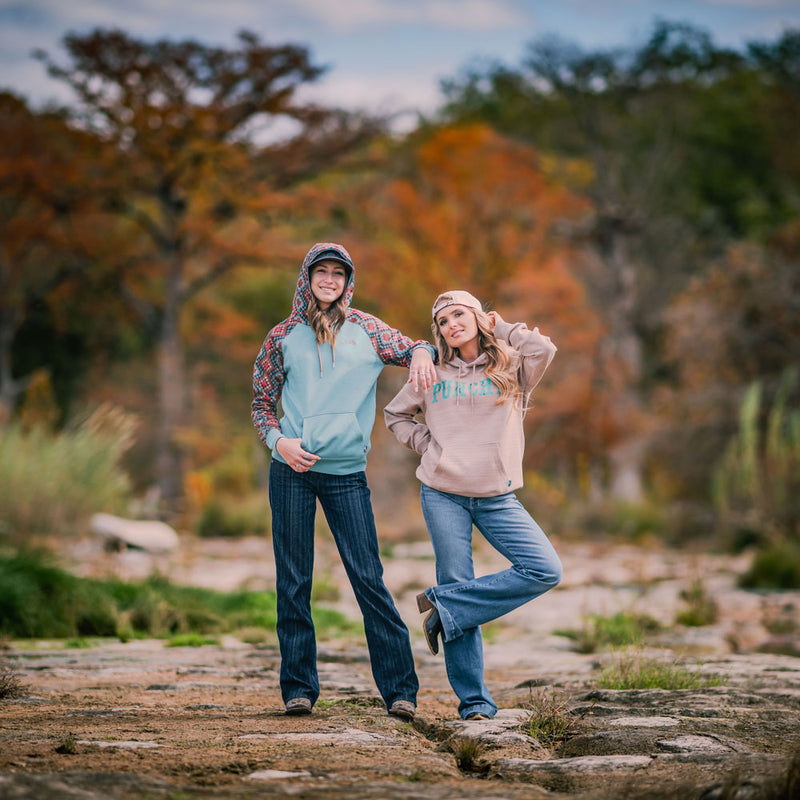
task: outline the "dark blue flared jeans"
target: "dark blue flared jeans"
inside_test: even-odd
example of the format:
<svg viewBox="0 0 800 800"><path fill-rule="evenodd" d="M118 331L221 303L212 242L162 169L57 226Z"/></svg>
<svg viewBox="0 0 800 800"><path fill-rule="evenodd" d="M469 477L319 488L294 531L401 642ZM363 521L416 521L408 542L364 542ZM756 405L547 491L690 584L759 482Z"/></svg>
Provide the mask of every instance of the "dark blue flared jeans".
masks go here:
<svg viewBox="0 0 800 800"><path fill-rule="evenodd" d="M285 464L272 459L269 475L269 496L272 513L272 536L276 567L277 629L281 655L280 683L284 702L295 697L306 697L315 703L319 695L316 642L310 604L314 555L315 514L318 499L323 510L362 614L374 680L387 707L397 700L416 702L418 683L407 629L384 582L370 493L364 472L336 475L314 472L297 473Z"/></svg>

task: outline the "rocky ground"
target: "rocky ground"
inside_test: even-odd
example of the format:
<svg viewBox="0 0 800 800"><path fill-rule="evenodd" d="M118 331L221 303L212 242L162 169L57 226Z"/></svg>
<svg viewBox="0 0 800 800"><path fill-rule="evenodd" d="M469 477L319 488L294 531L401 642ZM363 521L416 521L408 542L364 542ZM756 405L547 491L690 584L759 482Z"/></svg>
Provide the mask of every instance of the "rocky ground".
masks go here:
<svg viewBox="0 0 800 800"><path fill-rule="evenodd" d="M274 643L252 646L228 637L219 646L168 648L158 641L102 642L88 649L69 649L57 642L13 643L2 658L24 686L21 697L0 701L0 798L34 800L126 800L130 798L365 798L455 800L459 798L701 798L708 800L800 797L800 593L758 594L736 590L735 579L747 560L646 548L559 544L566 576L559 588L487 629L486 678L502 709L494 721L465 723L458 719L441 658L430 656L422 640L413 595L432 580L433 566L428 544L396 545L386 561L386 579L410 628L421 686L417 719L411 725L388 716L375 691L363 642L357 639L320 642L321 698L311 717L285 717L278 688L279 655ZM718 685L700 689L612 691L598 688L598 671L615 653L578 654L573 641L557 633L581 628L590 613L609 615L623 609L648 613L665 625L665 632L649 645L646 655L722 678ZM195 542L168 556L153 557L139 552L107 554L88 543L72 554L78 571L138 577L156 568L174 580L223 588L271 586L268 542ZM686 629L673 623L687 589L698 580L720 608L716 624ZM355 617L354 602L328 542L322 540L316 570L338 608ZM570 725L561 742L541 742L529 734L530 711L545 704ZM481 572L501 566L491 553L479 550L475 557Z"/></svg>

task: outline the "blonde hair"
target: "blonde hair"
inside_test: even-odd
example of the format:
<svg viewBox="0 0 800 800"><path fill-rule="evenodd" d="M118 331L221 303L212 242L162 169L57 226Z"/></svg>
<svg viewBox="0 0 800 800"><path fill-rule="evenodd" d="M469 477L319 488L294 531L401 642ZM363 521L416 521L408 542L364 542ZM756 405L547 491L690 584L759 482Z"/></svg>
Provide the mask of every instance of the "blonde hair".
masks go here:
<svg viewBox="0 0 800 800"><path fill-rule="evenodd" d="M313 264L309 274L309 292L310 296L306 315L310 326L314 332L317 344L329 342L334 346L336 337L346 317L346 305L347 280L345 284L345 288L339 298L330 304L327 309L322 309L310 288L311 273L314 267L328 263L339 265L339 261L331 261L327 262L323 260Z"/></svg>
<svg viewBox="0 0 800 800"><path fill-rule="evenodd" d="M517 405L522 406L522 395L519 382L518 373L520 360L519 353L508 344L494 335L490 318L486 312L470 307L466 307L474 314L477 323L479 353L485 353L487 357L486 375L494 386L499 390L500 394L497 404L502 404L509 398ZM435 318L431 327L442 365L449 362L455 357L457 349L449 346L440 331Z"/></svg>

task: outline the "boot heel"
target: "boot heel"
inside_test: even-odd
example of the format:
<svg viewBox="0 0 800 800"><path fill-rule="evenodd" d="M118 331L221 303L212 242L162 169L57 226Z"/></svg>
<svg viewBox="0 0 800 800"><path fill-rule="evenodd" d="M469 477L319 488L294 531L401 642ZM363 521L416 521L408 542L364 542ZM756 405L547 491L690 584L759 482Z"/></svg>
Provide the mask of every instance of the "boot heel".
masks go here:
<svg viewBox="0 0 800 800"><path fill-rule="evenodd" d="M421 593L416 596L416 598L418 609L420 613L424 613L431 610L435 608L433 604L425 594L426 593Z"/></svg>

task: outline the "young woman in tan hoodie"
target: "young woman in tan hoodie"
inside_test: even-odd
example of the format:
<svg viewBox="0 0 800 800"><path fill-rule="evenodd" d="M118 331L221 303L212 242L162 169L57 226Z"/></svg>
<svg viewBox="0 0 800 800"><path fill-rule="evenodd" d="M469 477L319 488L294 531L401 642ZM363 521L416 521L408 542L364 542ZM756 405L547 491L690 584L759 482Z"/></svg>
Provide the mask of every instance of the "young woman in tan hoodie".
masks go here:
<svg viewBox="0 0 800 800"><path fill-rule="evenodd" d="M505 614L556 586L561 578L561 562L546 535L513 494L522 485L523 417L531 396L557 349L537 328L529 330L524 323L509 324L496 312L484 312L479 301L467 291L453 290L439 296L432 307L433 333L440 355L436 381L429 391L421 391L408 382L385 408L385 422L400 442L422 456L416 474L421 482L421 506L436 557L436 584L417 597L420 612L428 612L423 627L430 651L437 655L441 636L448 678L459 700L458 712L463 719L486 719L494 716L498 709L484 681L481 625ZM508 569L475 578L472 556L472 525L512 564Z"/></svg>

